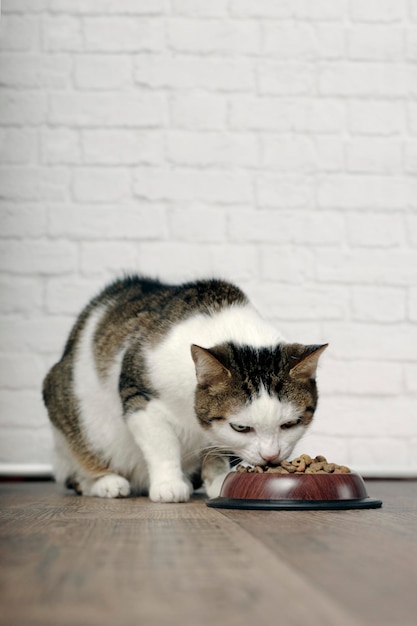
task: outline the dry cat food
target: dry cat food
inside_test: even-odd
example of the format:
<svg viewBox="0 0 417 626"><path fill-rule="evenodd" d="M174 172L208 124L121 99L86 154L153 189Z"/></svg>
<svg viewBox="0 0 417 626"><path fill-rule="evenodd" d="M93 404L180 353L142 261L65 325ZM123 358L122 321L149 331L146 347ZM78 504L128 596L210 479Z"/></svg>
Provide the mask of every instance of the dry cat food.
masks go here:
<svg viewBox="0 0 417 626"><path fill-rule="evenodd" d="M248 467L241 465L237 466L236 471L240 473L266 473L289 474L293 473L318 474L339 474L352 472L348 467L328 462L324 456L318 455L314 458L306 454L302 454L291 461L285 460L276 465L271 465Z"/></svg>

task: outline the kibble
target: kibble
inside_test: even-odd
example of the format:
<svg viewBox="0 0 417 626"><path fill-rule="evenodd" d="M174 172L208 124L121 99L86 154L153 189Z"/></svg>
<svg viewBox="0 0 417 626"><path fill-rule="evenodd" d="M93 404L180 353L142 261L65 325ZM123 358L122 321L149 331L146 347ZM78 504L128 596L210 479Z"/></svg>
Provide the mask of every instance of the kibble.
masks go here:
<svg viewBox="0 0 417 626"><path fill-rule="evenodd" d="M352 471L346 466L328 462L326 458L322 455L317 455L314 459L307 454L303 454L290 461L284 460L276 465L254 466L256 467L239 465L235 468L238 473L265 473L292 474L296 473L301 474L340 474L349 473Z"/></svg>

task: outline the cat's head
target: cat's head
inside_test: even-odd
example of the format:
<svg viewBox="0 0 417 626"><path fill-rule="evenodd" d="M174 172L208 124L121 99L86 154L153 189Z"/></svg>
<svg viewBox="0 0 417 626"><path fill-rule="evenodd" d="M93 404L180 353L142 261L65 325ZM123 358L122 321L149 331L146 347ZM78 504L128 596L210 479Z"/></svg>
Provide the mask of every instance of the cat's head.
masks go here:
<svg viewBox="0 0 417 626"><path fill-rule="evenodd" d="M195 408L197 417L203 427L210 431L210 438L213 444L224 450L228 450L250 464L276 463L290 455L295 445L312 421L317 404L318 395L315 378L318 360L327 345L306 346L299 344L281 344L275 347L256 348L226 343L209 349L193 345L191 351L196 370L197 382L195 397Z"/></svg>

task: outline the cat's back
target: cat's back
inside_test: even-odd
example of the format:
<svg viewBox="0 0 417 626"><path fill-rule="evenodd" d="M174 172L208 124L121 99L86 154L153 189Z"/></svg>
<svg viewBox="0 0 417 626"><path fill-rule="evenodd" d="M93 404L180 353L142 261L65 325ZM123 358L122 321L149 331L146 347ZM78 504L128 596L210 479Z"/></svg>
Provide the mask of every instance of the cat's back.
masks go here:
<svg viewBox="0 0 417 626"><path fill-rule="evenodd" d="M244 305L248 302L245 294L232 283L218 279L197 280L176 285L167 284L156 279L135 275L128 275L112 282L90 301L81 312L69 336L64 351L64 357L72 352L77 345L90 318L95 317L95 340L115 347L133 334L140 335L148 343L156 343L174 326L198 314L211 316L234 305Z"/></svg>
<svg viewBox="0 0 417 626"><path fill-rule="evenodd" d="M163 283L159 280L133 275L116 280L109 285L90 303L90 307L100 308L106 311L107 315L106 323L113 323L121 325L127 320L136 319L143 330L162 332L168 327L174 325L199 313L206 315L211 315L233 305L242 305L248 303L245 295L238 287L224 280L214 279L200 280L174 285Z"/></svg>
<svg viewBox="0 0 417 626"><path fill-rule="evenodd" d="M87 311L98 306L103 306L111 308L123 308L127 314L143 310L150 310L157 316L161 314L168 315L172 321L179 320L196 311L207 312L219 310L228 305L246 303L247 299L244 293L236 286L226 281L218 279L199 280L175 285L164 283L158 280L137 275L130 275L118 279L106 286L89 304L86 308Z"/></svg>

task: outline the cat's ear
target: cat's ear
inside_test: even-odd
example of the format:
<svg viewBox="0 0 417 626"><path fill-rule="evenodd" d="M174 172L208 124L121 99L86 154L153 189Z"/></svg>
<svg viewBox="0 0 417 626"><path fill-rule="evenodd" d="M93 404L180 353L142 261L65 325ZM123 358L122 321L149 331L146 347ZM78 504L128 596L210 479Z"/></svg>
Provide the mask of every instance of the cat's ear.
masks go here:
<svg viewBox="0 0 417 626"><path fill-rule="evenodd" d="M289 374L291 378L298 380L308 380L315 379L319 358L326 348L327 348L328 344L318 345L302 346L296 343L298 354L293 355L292 358L299 360L290 370Z"/></svg>
<svg viewBox="0 0 417 626"><path fill-rule="evenodd" d="M225 382L231 378L232 374L216 357L211 351L194 344L191 347L191 354L195 365L197 381L200 385L212 387Z"/></svg>

